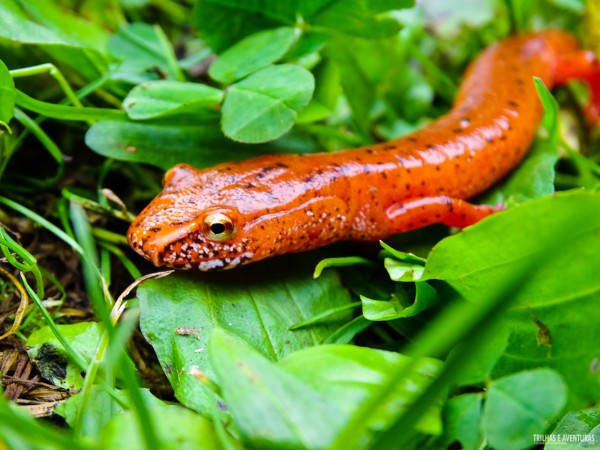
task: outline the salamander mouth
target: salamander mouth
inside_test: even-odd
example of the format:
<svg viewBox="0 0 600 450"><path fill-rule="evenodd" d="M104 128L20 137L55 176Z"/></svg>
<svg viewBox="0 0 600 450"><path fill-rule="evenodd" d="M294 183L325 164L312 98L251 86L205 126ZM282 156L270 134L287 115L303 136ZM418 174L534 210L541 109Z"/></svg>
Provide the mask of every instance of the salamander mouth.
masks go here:
<svg viewBox="0 0 600 450"><path fill-rule="evenodd" d="M139 254L151 262L157 267L163 267L192 270L196 269L204 272L225 270L233 268L251 261L254 256L253 252L246 250L244 244L227 242L217 242L206 238L203 233L197 230L196 224L191 223L184 227L173 228L170 233L163 232L158 233L154 230L146 230L139 224L133 223L128 232L128 239L131 247Z"/></svg>

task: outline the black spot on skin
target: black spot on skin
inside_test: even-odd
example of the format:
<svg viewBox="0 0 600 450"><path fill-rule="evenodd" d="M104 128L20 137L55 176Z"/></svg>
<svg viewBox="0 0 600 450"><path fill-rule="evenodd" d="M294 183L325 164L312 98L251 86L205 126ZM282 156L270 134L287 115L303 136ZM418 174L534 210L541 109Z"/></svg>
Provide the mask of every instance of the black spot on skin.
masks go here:
<svg viewBox="0 0 600 450"><path fill-rule="evenodd" d="M506 141L507 137L506 135L501 135L500 138L501 141Z"/></svg>
<svg viewBox="0 0 600 450"><path fill-rule="evenodd" d="M462 132L463 131L462 128L456 128L451 131L455 134L458 134Z"/></svg>
<svg viewBox="0 0 600 450"><path fill-rule="evenodd" d="M161 229L161 227L157 226L150 228L150 231L155 233L160 231Z"/></svg>
<svg viewBox="0 0 600 450"><path fill-rule="evenodd" d="M408 136L406 139L411 142L416 142L418 141L417 138L416 138L412 136Z"/></svg>
<svg viewBox="0 0 600 450"><path fill-rule="evenodd" d="M387 174L385 172L381 172L381 176L385 179L387 179Z"/></svg>
<svg viewBox="0 0 600 450"><path fill-rule="evenodd" d="M508 102L509 106L510 106L514 108L518 108L518 103L512 100L511 100Z"/></svg>
<svg viewBox="0 0 600 450"><path fill-rule="evenodd" d="M367 149L365 151L367 152L365 153L372 154L374 153L373 149L369 149L371 148Z"/></svg>
<svg viewBox="0 0 600 450"><path fill-rule="evenodd" d="M436 171L440 171L441 169L439 165L436 165L435 168Z"/></svg>
<svg viewBox="0 0 600 450"><path fill-rule="evenodd" d="M410 190L411 185L409 184L411 183L406 183L405 188L406 190Z"/></svg>
<svg viewBox="0 0 600 450"><path fill-rule="evenodd" d="M246 189L250 189L255 188L255 185L251 183L247 183L245 186Z"/></svg>
<svg viewBox="0 0 600 450"><path fill-rule="evenodd" d="M495 142L494 141L494 138L490 136L486 136L485 138L486 142L491 143Z"/></svg>
<svg viewBox="0 0 600 450"><path fill-rule="evenodd" d="M277 162L276 165L277 167L284 168L289 168L289 166L283 163L279 162Z"/></svg>

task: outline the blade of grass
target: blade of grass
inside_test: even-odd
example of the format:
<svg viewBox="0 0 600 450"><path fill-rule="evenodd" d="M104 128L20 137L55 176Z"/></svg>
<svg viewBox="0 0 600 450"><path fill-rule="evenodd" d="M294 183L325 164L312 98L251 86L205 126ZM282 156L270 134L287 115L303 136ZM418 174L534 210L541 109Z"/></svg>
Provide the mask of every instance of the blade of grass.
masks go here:
<svg viewBox="0 0 600 450"><path fill-rule="evenodd" d="M79 121L96 121L100 120L123 121L127 121L127 115L125 111L114 109L89 107L81 108L76 107L50 103L37 100L16 89L16 101L17 105L24 109L30 110L39 114L57 119Z"/></svg>
<svg viewBox="0 0 600 450"><path fill-rule="evenodd" d="M21 273L21 279L22 283L29 295L37 306L48 326L70 357L80 369L84 372L88 370L88 365L84 358L74 349L64 337L56 325L56 324L41 300L30 286L27 281L23 273Z"/></svg>
<svg viewBox="0 0 600 450"><path fill-rule="evenodd" d="M69 211L75 237L80 244L82 249L82 261L83 275L87 292L91 303L96 313L106 327L110 330L112 326L110 319L110 309L114 303L107 289L99 268L99 261L96 243L93 237L91 228L83 207L75 201L71 201Z"/></svg>
<svg viewBox="0 0 600 450"><path fill-rule="evenodd" d="M351 342L355 335L366 329L368 327L374 323L364 318L364 316L360 315L349 322L342 326L324 340L323 344L330 344L334 343L339 344L343 344Z"/></svg>
<svg viewBox="0 0 600 450"><path fill-rule="evenodd" d="M67 450L90 450L94 448L91 444L82 443L72 438L69 434L60 432L38 420L36 420L23 410L9 404L1 394L0 397L0 421L3 430L11 430L12 437L19 436L22 441L22 447L11 447L14 448L44 448L48 446L48 443L52 443L52 448L59 448ZM5 438L7 431L0 431L0 438ZM11 439L7 444L17 445L18 443ZM4 439L0 439L0 445L4 443Z"/></svg>
<svg viewBox="0 0 600 450"><path fill-rule="evenodd" d="M49 231L69 245L72 249L81 254L83 254L83 249L76 241L63 231L47 220L38 214L14 201L0 195L0 203L19 212Z"/></svg>
<svg viewBox="0 0 600 450"><path fill-rule="evenodd" d="M367 436L369 428L369 420L380 405L386 403L389 393L394 392L394 388L416 365L420 358L427 356L439 357L445 355L461 342L466 348L456 360L447 363L440 375L416 401L413 405L397 418L391 426L377 437L373 447L379 449L388 448L392 441L395 448L402 448L418 431L413 427L417 421L432 404L450 385L460 371L462 365L474 355L477 348L485 342L481 330L492 329L494 324L511 304L510 298L517 298L513 293L520 290L539 262L551 256L544 250L525 262L515 263L512 282L499 285L495 297L474 304L462 301L451 305L426 328L404 352L411 360L391 373L374 394L361 407L344 428L332 446L332 450L345 450L357 448L362 436ZM549 245L545 248L556 249Z"/></svg>
<svg viewBox="0 0 600 450"><path fill-rule="evenodd" d="M30 132L35 136L57 163L58 167L56 172L53 176L46 180L42 180L32 177L21 176L21 178L26 180L30 183L38 186L47 187L54 186L64 171L64 162L62 152L54 142L39 125L37 122L32 119L19 108L14 108L15 119L17 120Z"/></svg>

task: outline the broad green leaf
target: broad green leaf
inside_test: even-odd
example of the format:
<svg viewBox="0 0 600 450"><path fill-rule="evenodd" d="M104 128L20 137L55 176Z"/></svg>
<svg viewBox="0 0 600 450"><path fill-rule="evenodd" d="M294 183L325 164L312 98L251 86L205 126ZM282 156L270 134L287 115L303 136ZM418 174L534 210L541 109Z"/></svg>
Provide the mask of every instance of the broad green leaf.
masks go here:
<svg viewBox="0 0 600 450"><path fill-rule="evenodd" d="M288 355L281 360L278 365L314 389L323 396L332 404L336 405L346 414L351 415L372 393L393 369L408 362L409 358L397 353L349 345L325 345L308 348ZM420 394L438 374L442 364L438 360L427 358L420 362L407 377L397 384L388 402L381 405L373 422L374 431L383 429L398 412L409 409L414 398ZM441 418L438 406L430 409L417 425L420 431L430 434L438 434L441 429Z"/></svg>
<svg viewBox="0 0 600 450"><path fill-rule="evenodd" d="M214 328L209 343L209 358L222 393L226 407L231 413L244 441L254 448L325 448L333 439L337 430L342 426L344 417L342 409L312 387L275 365L243 341L238 340L223 330Z"/></svg>
<svg viewBox="0 0 600 450"><path fill-rule="evenodd" d="M292 25L292 21L283 23L279 20L274 19L261 11L243 9L246 2L229 2L218 0L197 0L194 10L194 22L200 36L215 52L220 53L245 37L262 30L275 28L284 24ZM276 1L280 4L284 4L288 2Z"/></svg>
<svg viewBox="0 0 600 450"><path fill-rule="evenodd" d="M96 23L81 16L64 7L59 6L56 2L44 0L18 0L24 10L31 17L35 18L37 22L50 29L52 29L76 44L75 45L94 49L100 52L104 52L109 35L109 33Z"/></svg>
<svg viewBox="0 0 600 450"><path fill-rule="evenodd" d="M416 282L416 291L414 303L406 305L408 299L403 299L406 295L401 290L400 298L398 293L392 295L391 300L376 300L361 296L363 314L368 320L377 321L386 321L414 316L438 303L439 299L437 293L434 288L425 282Z"/></svg>
<svg viewBox="0 0 600 450"><path fill-rule="evenodd" d="M175 125L154 125L143 123L101 121L94 124L88 131L85 139L88 146L96 152L102 155L120 160L148 163L166 170L176 164L181 163L187 163L199 167L203 167L227 160L240 160L256 155L256 150L251 147L234 143L224 138L217 124Z"/></svg>
<svg viewBox="0 0 600 450"><path fill-rule="evenodd" d="M324 27L330 30L364 38L380 38L395 35L400 29L400 25L395 18L380 14L395 9L402 9L414 5L414 0L394 0L390 1L372 0L335 0L327 2L307 2L315 10L313 3L321 3L320 7L317 12L306 19L314 27ZM344 20L339 19L344 16Z"/></svg>
<svg viewBox="0 0 600 450"><path fill-rule="evenodd" d="M211 3L232 6L247 11L261 13L276 20L277 20L287 23L295 23L297 12L299 7L299 3L314 3L314 0L305 1L307 0L290 0L283 2L279 0L245 0L243 3L235 0L211 0Z"/></svg>
<svg viewBox="0 0 600 450"><path fill-rule="evenodd" d="M156 398L147 389L141 389L142 397L149 410L154 427L160 441L160 448L169 449L212 450L222 448L215 434L214 426L205 418L181 406L168 404ZM128 405L128 396L125 391L115 391L112 398L99 386L93 386L87 406L89 414L96 419L95 425L100 428L94 435L100 439L99 447L110 449L116 448L139 449L146 449L135 413L123 405ZM71 425L75 419L81 399L81 394L76 394L60 407L59 411ZM234 444L234 448L240 448Z"/></svg>
<svg viewBox="0 0 600 450"><path fill-rule="evenodd" d="M16 0L5 0L0 3L0 37L16 42L34 44L55 44L71 46L80 46L76 41L64 35L58 30L52 29L39 24L31 20L19 5Z"/></svg>
<svg viewBox="0 0 600 450"><path fill-rule="evenodd" d="M217 59L210 67L208 73L213 79L223 83L231 83L268 66L277 61L288 51L295 41L297 33L293 28L283 27L270 30L261 31L245 38L219 55Z"/></svg>
<svg viewBox="0 0 600 450"><path fill-rule="evenodd" d="M325 51L326 56L331 59L335 63L340 74L340 82L346 98L352 111L353 118L357 125L366 135L369 130L369 114L375 103L376 97L376 84L369 77L362 63L364 59L369 57L367 52L362 51L367 44L359 46L356 39L337 38L329 41Z"/></svg>
<svg viewBox="0 0 600 450"><path fill-rule="evenodd" d="M55 384L66 389L80 388L83 381L81 370L67 358L67 354L48 326L45 326L34 331L27 340L27 345L31 347L28 351L29 356L46 379L51 380ZM73 348L89 362L93 357L101 337L101 330L96 322L81 322L73 325L58 325L58 329Z"/></svg>
<svg viewBox="0 0 600 450"><path fill-rule="evenodd" d="M147 82L134 87L123 101L123 106L131 119L141 120L176 114L187 114L200 120L207 116L213 118L223 98L223 91L203 84L163 80Z"/></svg>
<svg viewBox="0 0 600 450"><path fill-rule="evenodd" d="M161 78L176 79L181 79L181 73L176 63L176 59L172 49L158 25L152 26L145 23L133 23L123 26L108 42L109 53L121 61L117 72L112 75L112 79L126 81L136 84Z"/></svg>
<svg viewBox="0 0 600 450"><path fill-rule="evenodd" d="M458 395L452 398L445 404L443 412L444 424L444 432L441 438L443 448L447 448L453 443L458 441L465 450L476 450L481 448L481 441L482 439L480 427L482 412L483 395L479 393Z"/></svg>
<svg viewBox="0 0 600 450"><path fill-rule="evenodd" d="M600 194L582 191L571 191L533 200L492 216L460 233L441 241L430 253L423 278L445 280L451 287L468 300L477 302L493 294L494 280L506 279L513 265L548 250L546 242L561 241L561 255L558 263L539 264L514 300L515 307L510 310L505 325L511 332L506 351L494 369L494 377L544 365L558 370L569 387L569 405L576 407L600 400L600 389L596 376L589 369L600 350L600 311L597 307L597 299L600 292L600 255L597 251L600 244L600 213ZM575 352L572 342L578 342Z"/></svg>
<svg viewBox="0 0 600 450"><path fill-rule="evenodd" d="M600 409L597 407L588 409L569 412L563 417L553 430L545 435L546 439L541 439L546 443L545 450L579 450L583 448L596 448L600 442Z"/></svg>
<svg viewBox="0 0 600 450"><path fill-rule="evenodd" d="M178 273L162 279L147 281L137 289L142 313L140 324L143 333L154 348L178 399L183 403L200 411L204 410L212 400L212 393L191 374L196 369L211 377L215 374L206 352L208 337L216 325L240 337L270 359L277 360L288 353L320 343L350 317L350 311L344 311L315 326L294 331L288 330L292 325L330 309L347 305L351 300L347 291L343 288L334 272L326 272L316 282L311 279L312 262L296 257L269 261L237 269L231 272L204 274L196 273Z"/></svg>
<svg viewBox="0 0 600 450"><path fill-rule="evenodd" d="M23 50L26 55L30 55L29 62L25 58L25 64L36 64L48 62L48 57L40 56L40 51L46 53L62 66L67 66L87 80L97 79L106 68L106 58L104 50L106 35L102 29L92 24L86 27L86 22L64 11L57 12L57 7L51 2L36 0L33 3L15 0L3 0L0 4L0 37L15 43L35 45L37 50L33 51L25 46ZM8 65L7 57L17 55L19 51L8 51L2 55ZM61 19L63 16L68 24L63 28ZM20 47L11 47L15 49Z"/></svg>
<svg viewBox="0 0 600 450"><path fill-rule="evenodd" d="M510 332L507 328L509 326L501 323L491 338L486 339L478 352L473 355L467 365L463 370L464 374L459 381L458 384L462 386L476 385L484 383L490 380L494 368L506 349ZM460 345L451 351L448 359L450 360L463 351L463 346Z"/></svg>
<svg viewBox="0 0 600 450"><path fill-rule="evenodd" d="M563 380L555 371L547 369L539 369L519 373L494 381L488 387L483 416L483 431L491 447L502 449L519 449L528 448L534 444L533 434L543 434L557 417L566 404L567 388Z"/></svg>
<svg viewBox="0 0 600 450"><path fill-rule="evenodd" d="M423 263L419 263L400 261L393 258L384 258L384 266L388 272L392 280L397 281L409 282L412 281L418 281L421 277L424 271L424 267Z"/></svg>
<svg viewBox="0 0 600 450"><path fill-rule="evenodd" d="M16 93L13 80L5 64L0 59L0 125L7 127L9 122L13 118Z"/></svg>
<svg viewBox="0 0 600 450"><path fill-rule="evenodd" d="M121 391L115 391L111 393L117 395L117 399L113 398L104 388L99 385L94 385L86 395L90 396L86 404L85 416L86 418L82 428L83 433L90 436L94 436L98 434L115 415L123 413L129 401L127 396ZM64 418L67 423L72 427L76 424L78 417L81 412L82 393L79 392L68 398L66 402L57 405L55 412ZM147 390L143 390L145 399L150 404L153 397Z"/></svg>
<svg viewBox="0 0 600 450"><path fill-rule="evenodd" d="M273 140L285 133L292 127L297 116L297 111L306 105L311 98L314 88L314 79L311 73L301 67L292 65L281 65L268 67L231 86L228 91L223 105L222 116L222 127L224 134L236 141L251 143L257 143Z"/></svg>

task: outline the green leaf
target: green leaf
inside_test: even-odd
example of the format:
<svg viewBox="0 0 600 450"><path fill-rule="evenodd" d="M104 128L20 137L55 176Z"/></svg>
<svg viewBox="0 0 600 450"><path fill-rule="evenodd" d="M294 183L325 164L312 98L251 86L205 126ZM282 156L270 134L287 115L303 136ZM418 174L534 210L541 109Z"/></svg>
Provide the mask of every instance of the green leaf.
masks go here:
<svg viewBox="0 0 600 450"><path fill-rule="evenodd" d="M79 46L76 41L61 34L59 30L53 30L30 20L15 0L5 0L0 3L0 36L15 42L34 44L56 44L72 46Z"/></svg>
<svg viewBox="0 0 600 450"><path fill-rule="evenodd" d="M180 70L176 63L176 58L162 31L157 25L153 26L145 23L131 23L120 28L117 34L113 35L108 42L109 53L121 61L117 72L112 75L111 79L127 81L136 84L161 78L182 79Z"/></svg>
<svg viewBox="0 0 600 450"><path fill-rule="evenodd" d="M325 345L308 348L288 355L281 360L278 365L318 392L332 404L337 406L348 415L352 414L377 388L386 378L390 371L408 362L410 358L398 353L349 345ZM442 365L440 361L430 358L423 358L408 375L397 383L387 402L381 404L374 417L374 431L384 429L389 421L401 411L408 410L412 402L429 384L438 374ZM430 434L438 434L441 430L441 421L440 408L436 406L430 409L416 426L420 431Z"/></svg>
<svg viewBox="0 0 600 450"><path fill-rule="evenodd" d="M563 380L555 371L546 368L519 373L494 381L489 386L483 416L483 430L490 445L495 448L506 449L517 449L528 448L534 444L533 434L543 434L565 406L567 394L567 389Z"/></svg>
<svg viewBox="0 0 600 450"><path fill-rule="evenodd" d="M40 50L89 80L96 79L101 76L101 71L106 70L105 43L107 36L106 32L100 27L83 20L75 14L70 14L52 3L42 0L35 0L31 2L18 2L14 0L3 0L0 4L0 37L16 43L37 45ZM30 49L24 50L24 55L30 55L27 64L38 64L42 62L48 62L45 56L33 57ZM13 56L20 52L6 51L3 57ZM37 49L34 53L39 53Z"/></svg>
<svg viewBox="0 0 600 450"><path fill-rule="evenodd" d="M144 83L134 87L123 101L123 106L131 119L141 120L176 114L178 115L187 114L199 120L205 117L214 118L218 108L223 98L223 91L203 84L163 80L157 80Z"/></svg>
<svg viewBox="0 0 600 450"><path fill-rule="evenodd" d="M268 67L231 86L228 91L223 105L222 116L222 127L224 134L236 141L251 143L265 142L278 138L292 127L297 116L297 112L309 102L314 89L314 79L311 73L301 67L292 65L281 65Z"/></svg>
<svg viewBox="0 0 600 450"><path fill-rule="evenodd" d="M299 0L291 0L283 2L279 0L245 0L243 3L236 0L210 0L210 3L230 6L245 11L263 14L273 19L281 21L285 23L295 23ZM315 3L313 0L309 1L304 0L302 3Z"/></svg>
<svg viewBox="0 0 600 450"><path fill-rule="evenodd" d="M46 0L28 0L19 2L25 11L39 23L48 28L53 30L71 41L76 45L97 50L99 52L104 53L109 34L102 26L75 13L67 8L61 6L55 2L50 2Z"/></svg>
<svg viewBox="0 0 600 450"><path fill-rule="evenodd" d="M453 443L457 441L461 443L464 450L476 450L481 448L481 443L482 437L480 428L481 424L483 395L479 393L461 395L451 398L446 404L444 408L444 433L441 438L443 448L447 448Z"/></svg>
<svg viewBox="0 0 600 450"><path fill-rule="evenodd" d="M415 284L416 288L416 293L414 303L407 306L397 294L392 294L392 299L388 301L370 299L364 296L360 296L363 309L363 314L368 320L377 321L386 321L414 316L438 303L439 299L435 289L425 282L420 282Z"/></svg>
<svg viewBox="0 0 600 450"><path fill-rule="evenodd" d="M175 391L176 396L182 403L201 411L211 404L213 394L191 374L193 367L210 377L215 375L206 351L209 334L216 325L242 338L256 349L271 359L276 360L289 353L308 346L317 345L349 318L350 312L344 311L312 327L294 331L288 330L293 324L333 308L344 306L351 302L348 292L344 289L333 271L324 273L318 280L312 281L311 270L314 264L301 263L297 257L241 268L233 272L213 273L207 275L178 273L165 278L147 281L137 289L142 313L140 323L142 331L157 353L160 362Z"/></svg>
<svg viewBox="0 0 600 450"><path fill-rule="evenodd" d="M600 408L596 407L579 411L574 411L567 413L550 433L544 436L546 439L541 440L546 442L545 450L579 450L583 448L593 448L597 446L600 441Z"/></svg>
<svg viewBox="0 0 600 450"><path fill-rule="evenodd" d="M508 345L509 332L506 324L501 324L488 340L486 339L477 353L473 355L464 370L464 374L459 381L460 386L465 386L481 384L487 382L491 377L492 372L498 361L502 356ZM451 351L448 359L450 360L463 351L463 346L459 345Z"/></svg>
<svg viewBox="0 0 600 450"><path fill-rule="evenodd" d="M600 194L582 191L571 191L537 199L491 216L478 224L439 242L430 253L423 279L443 279L464 298L476 302L493 295L495 280L508 278L513 266L547 250L547 242L560 240L562 248L559 263L540 263L525 285L517 292L513 308L509 312L505 326L511 333L506 350L492 373L496 377L543 365L559 371L569 387L569 406L578 407L600 400L600 386L590 368L600 351L600 330L596 325L600 320L600 311L597 307L597 299L600 292L600 255L597 251L600 232L600 214L590 213L600 210ZM577 342L577 352L573 351L572 342Z"/></svg>
<svg viewBox="0 0 600 450"><path fill-rule="evenodd" d="M380 14L395 9L402 9L414 5L414 0L393 0L389 1L371 0L337 0L325 2L326 1L307 2L312 9L316 9L314 3L318 3L320 7L317 13L307 18L307 22L316 27L325 27L332 31L344 33L349 35L375 39L394 35L401 29L397 19ZM341 16L345 20L340 20Z"/></svg>
<svg viewBox="0 0 600 450"><path fill-rule="evenodd" d="M29 356L46 379L51 380L55 384L66 389L81 388L83 381L81 370L74 363L67 358L67 353L47 325L34 331L27 340L27 345L31 347L28 351ZM89 362L93 358L101 336L101 330L96 322L81 322L73 325L58 325L58 329L70 345Z"/></svg>
<svg viewBox="0 0 600 450"><path fill-rule="evenodd" d="M223 83L231 83L268 66L277 61L289 50L296 40L297 33L293 28L283 27L270 30L262 31L247 37L237 43L222 53L210 67L208 73L213 79Z"/></svg>
<svg viewBox="0 0 600 450"><path fill-rule="evenodd" d="M394 353L346 345L329 345L309 348L289 354L277 364L270 363L246 344L237 340L223 331L216 328L210 341L209 353L227 406L247 441L256 448L327 448L336 434L352 414L378 386L386 377L390 370L407 363L409 358ZM442 365L438 360L423 359L407 376L396 385L387 402L381 404L373 418L373 433L381 430L400 411L406 410L414 399L435 377ZM430 409L418 424L420 430L429 434L438 434L441 429L440 410L437 406Z"/></svg>
<svg viewBox="0 0 600 450"><path fill-rule="evenodd" d="M320 261L316 266L313 275L314 279L318 278L325 269L331 267L346 267L358 265L362 265L373 266L373 261L369 259L360 257L336 257L332 258L328 258Z"/></svg>
<svg viewBox="0 0 600 450"><path fill-rule="evenodd" d="M234 338L223 330L214 328L209 344L209 354L211 365L214 369L217 381L221 388L226 407L231 413L245 441L255 448L325 448L343 423L343 411L314 389L271 363L247 344Z"/></svg>
<svg viewBox="0 0 600 450"><path fill-rule="evenodd" d="M141 395L151 414L152 421L160 441L160 449L184 449L215 450L220 448L212 423L201 416L181 406L168 404L156 398L146 389L141 389ZM100 428L96 435L100 438L100 447L109 449L114 448L142 449L146 448L134 411L128 408L129 399L126 391L115 391L112 398L99 386L93 386L87 412L96 426ZM81 398L81 394L77 394L72 397L60 408L59 412L64 415L68 423L72 423L75 419Z"/></svg>
<svg viewBox="0 0 600 450"><path fill-rule="evenodd" d="M231 46L245 37L262 30L275 28L282 25L282 21L274 19L261 11L243 9L247 2L215 0L197 0L194 10L194 21L199 34L212 50L219 53ZM283 6L289 2L276 1ZM292 25L293 21L283 23Z"/></svg>
<svg viewBox="0 0 600 450"><path fill-rule="evenodd" d="M199 167L208 166L226 160L241 160L256 155L256 150L250 147L231 142L222 135L217 124L176 125L154 125L143 123L100 121L89 128L85 138L86 144L94 151L107 157L125 161L142 162L154 165L166 170L176 164L181 163L187 163Z"/></svg>
<svg viewBox="0 0 600 450"><path fill-rule="evenodd" d="M13 79L4 63L0 59L0 125L7 127L10 120L12 119L14 112L16 93Z"/></svg>

